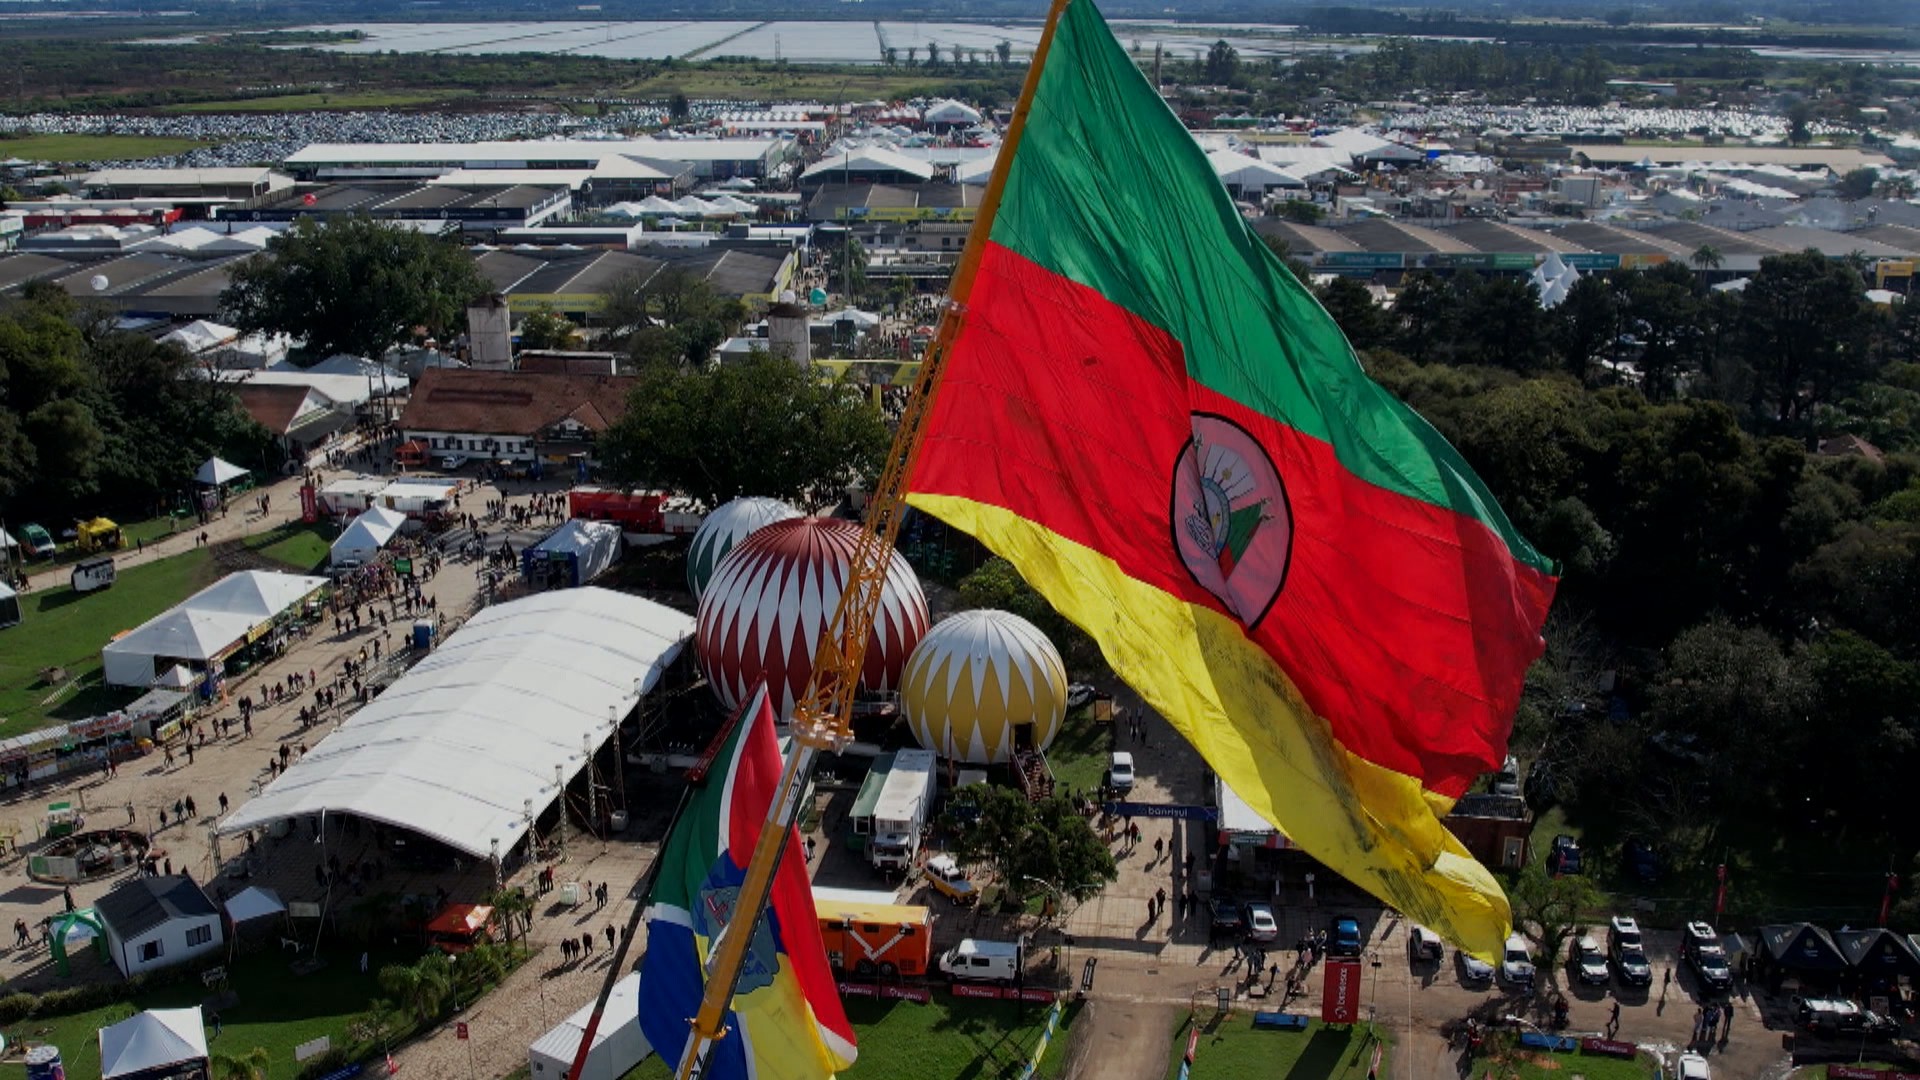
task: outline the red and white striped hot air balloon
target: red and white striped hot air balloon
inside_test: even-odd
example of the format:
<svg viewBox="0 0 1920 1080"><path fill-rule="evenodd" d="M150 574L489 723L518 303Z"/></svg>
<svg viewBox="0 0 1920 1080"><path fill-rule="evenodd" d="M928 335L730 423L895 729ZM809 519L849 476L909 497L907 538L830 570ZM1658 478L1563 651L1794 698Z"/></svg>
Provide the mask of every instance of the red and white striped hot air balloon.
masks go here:
<svg viewBox="0 0 1920 1080"><path fill-rule="evenodd" d="M786 721L810 679L817 648L845 588L861 526L841 519L810 517L776 522L756 530L721 559L700 598L695 642L698 662L724 708L736 709L759 681L766 681L777 716ZM897 551L893 553L866 653L861 686L870 691L898 690L906 661L929 627L928 604L914 571Z"/></svg>

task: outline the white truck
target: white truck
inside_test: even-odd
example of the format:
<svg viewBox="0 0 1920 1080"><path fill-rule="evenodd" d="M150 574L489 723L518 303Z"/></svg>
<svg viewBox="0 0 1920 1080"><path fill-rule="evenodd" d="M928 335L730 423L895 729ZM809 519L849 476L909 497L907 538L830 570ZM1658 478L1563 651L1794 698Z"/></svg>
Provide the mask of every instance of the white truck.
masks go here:
<svg viewBox="0 0 1920 1080"><path fill-rule="evenodd" d="M868 846L869 861L876 869L904 874L916 864L923 829L933 806L937 776L935 754L927 750L902 750L897 753L873 812L871 837Z"/></svg>

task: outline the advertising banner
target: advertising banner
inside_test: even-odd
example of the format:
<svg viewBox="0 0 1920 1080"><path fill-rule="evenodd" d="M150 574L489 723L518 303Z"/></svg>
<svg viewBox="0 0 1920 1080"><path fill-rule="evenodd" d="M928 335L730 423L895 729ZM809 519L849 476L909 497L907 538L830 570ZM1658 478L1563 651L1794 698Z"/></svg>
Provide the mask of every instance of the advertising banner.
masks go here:
<svg viewBox="0 0 1920 1080"><path fill-rule="evenodd" d="M1357 1022L1361 979L1361 965L1357 959L1331 959L1326 962L1323 991L1322 1021L1326 1023L1347 1025Z"/></svg>

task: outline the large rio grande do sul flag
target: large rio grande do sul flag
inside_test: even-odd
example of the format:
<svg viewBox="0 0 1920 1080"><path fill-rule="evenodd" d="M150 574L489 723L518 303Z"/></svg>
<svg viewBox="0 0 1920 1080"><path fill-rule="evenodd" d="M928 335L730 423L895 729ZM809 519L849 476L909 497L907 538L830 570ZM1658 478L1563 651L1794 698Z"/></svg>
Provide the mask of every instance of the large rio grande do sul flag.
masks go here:
<svg viewBox="0 0 1920 1080"><path fill-rule="evenodd" d="M1112 667L1200 751L1227 784L1307 852L1409 916L1483 956L1496 952L1511 921L1504 893L1439 821L1474 778L1500 765L1527 666L1542 650L1541 630L1555 586L1552 566L1521 537L1462 458L1426 422L1366 377L1337 325L1243 220L1193 139L1129 60L1089 0L1070 0L1055 32L934 400L925 441L909 481L909 502L978 537L1099 643Z"/></svg>
<svg viewBox="0 0 1920 1080"><path fill-rule="evenodd" d="M711 777L681 816L660 857L663 862L652 894L639 1000L640 1025L649 1043L670 1067L679 1064L703 993L708 952L727 924L780 779L782 764L775 737L773 713L763 686L749 702L715 760ZM790 836L768 903L749 950L726 1021L727 1035L712 1048L702 1080L820 1080L850 1066L856 1057L855 1035L845 1015L822 943L804 858L797 839Z"/></svg>

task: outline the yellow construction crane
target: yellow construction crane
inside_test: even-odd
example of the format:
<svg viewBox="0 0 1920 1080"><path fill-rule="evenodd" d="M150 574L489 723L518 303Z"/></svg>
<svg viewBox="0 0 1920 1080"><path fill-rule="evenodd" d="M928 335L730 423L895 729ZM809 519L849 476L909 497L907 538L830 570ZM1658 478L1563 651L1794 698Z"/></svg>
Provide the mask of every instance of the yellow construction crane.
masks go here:
<svg viewBox="0 0 1920 1080"><path fill-rule="evenodd" d="M852 708L899 528L906 510L906 487L924 437L929 411L939 386L946 357L963 324L967 301L1027 119L1034 93L1060 17L1069 0L1052 0L1048 20L1033 57L988 185L949 290L949 298L922 363L879 480L870 494L862 535L854 551L848 581L817 651L809 685L792 718L793 743L765 826L756 842L732 915L709 958L705 991L677 1075L682 1080L695 1080L703 1074L711 1046L725 1035L724 1022L756 923L763 917L773 879L794 825L799 799L817 752L841 750L850 740Z"/></svg>

